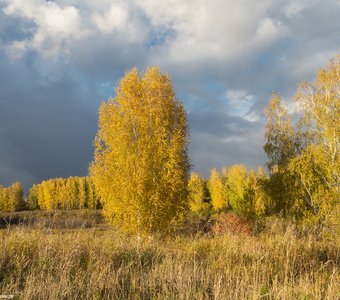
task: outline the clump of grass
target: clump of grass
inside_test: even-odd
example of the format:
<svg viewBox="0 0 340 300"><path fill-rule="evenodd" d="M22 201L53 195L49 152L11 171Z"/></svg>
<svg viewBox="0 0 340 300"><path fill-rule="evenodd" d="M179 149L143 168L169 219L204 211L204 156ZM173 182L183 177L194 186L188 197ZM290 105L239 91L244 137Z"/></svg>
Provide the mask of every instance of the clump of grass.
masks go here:
<svg viewBox="0 0 340 300"><path fill-rule="evenodd" d="M139 241L135 238L122 235L111 229L101 230L94 228L77 231L48 230L21 226L13 229L0 231L0 293L19 293L21 299L339 299L340 293L338 282L340 282L340 237L330 237L321 239L312 235L298 236L293 227L289 228L283 233L264 233L257 236L234 235L215 237L183 237Z"/></svg>

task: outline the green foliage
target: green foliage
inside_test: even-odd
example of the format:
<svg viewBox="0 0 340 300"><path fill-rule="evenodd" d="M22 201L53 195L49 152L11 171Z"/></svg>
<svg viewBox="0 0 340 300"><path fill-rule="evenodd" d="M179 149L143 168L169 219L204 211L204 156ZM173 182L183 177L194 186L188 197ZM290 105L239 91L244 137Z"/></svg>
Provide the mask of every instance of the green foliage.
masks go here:
<svg viewBox="0 0 340 300"><path fill-rule="evenodd" d="M169 230L169 225L187 208L187 186L189 166L187 152L187 146L188 142L186 113L182 104L176 100L169 75L160 72L157 67L149 68L141 76L136 68L129 72L122 78L116 91L116 97L102 104L99 113L99 128L95 141L95 148L94 161L90 167L90 174L103 204L103 213L108 220L122 226L127 232L148 233Z"/></svg>
<svg viewBox="0 0 340 300"><path fill-rule="evenodd" d="M70 177L66 179L60 178L50 179L39 184L33 185L28 194L28 203L29 209L35 209L39 208L43 210L50 210L61 209L66 210L90 208L91 209L95 209L100 207L99 199L96 195L93 183L89 177Z"/></svg>
<svg viewBox="0 0 340 300"><path fill-rule="evenodd" d="M253 220L254 221L266 215L269 204L269 198L266 189L269 180L261 167L259 167L258 173L252 170L248 171L245 166L241 165L234 165L229 168L224 168L224 173L226 177L225 188L226 197L228 200L233 211L237 214L249 220Z"/></svg>
<svg viewBox="0 0 340 300"><path fill-rule="evenodd" d="M328 222L338 202L337 194L337 186L329 184L332 180L332 168L330 163L324 157L321 145L309 145L302 153L301 155L291 160L289 166L289 170L296 179L296 183L298 186L299 193L295 195L296 199L304 209L303 208L304 217L320 222Z"/></svg>
<svg viewBox="0 0 340 300"><path fill-rule="evenodd" d="M268 182L269 180L262 167L260 166L258 169L255 180L252 181L253 185L254 193L254 209L256 216L261 217L265 216L267 214L269 206L270 206L270 199L267 193L267 188Z"/></svg>
<svg viewBox="0 0 340 300"><path fill-rule="evenodd" d="M290 160L295 157L299 147L296 140L297 136L291 118L287 110L283 104L280 96L274 94L268 105L265 109L265 115L267 120L265 128L265 141L264 150L267 155L267 164L270 174L270 179L267 183L266 191L268 196L270 197L269 206L269 211L273 213L280 213L285 216L292 215L291 211L296 211L295 205L296 205L294 192L296 192L294 179L288 171L288 164Z"/></svg>
<svg viewBox="0 0 340 300"><path fill-rule="evenodd" d="M226 191L229 202L232 209L235 213L239 214L248 218L252 218L254 215L254 199L255 193L253 185L253 180L255 180L252 175L249 174L245 166L241 165L233 165L228 169L226 185Z"/></svg>
<svg viewBox="0 0 340 300"><path fill-rule="evenodd" d="M268 181L266 187L267 194L269 198L269 212L272 214L279 214L285 217L290 217L297 218L301 217L302 213L300 208L302 208L300 203L296 201L296 194L299 193L294 176L285 168L278 168L277 166L273 168Z"/></svg>
<svg viewBox="0 0 340 300"><path fill-rule="evenodd" d="M24 208L25 207L25 203L23 199L23 189L21 183L17 182L6 188L1 186L0 187L0 211L8 211L10 212L19 210Z"/></svg>
<svg viewBox="0 0 340 300"><path fill-rule="evenodd" d="M39 208L38 201L38 189L39 189L38 185L34 184L31 188L28 193L28 199L27 197L28 206L29 210L34 210Z"/></svg>
<svg viewBox="0 0 340 300"><path fill-rule="evenodd" d="M340 55L336 55L331 61L327 69L320 70L314 83L301 82L296 97L297 104L301 111L302 115L300 122L300 136L309 136L309 143L305 144L301 155L293 160L290 165L290 169L296 176L298 184L302 191L301 196L314 218L320 222L332 223L340 204L339 188L340 176L339 134L340 132Z"/></svg>

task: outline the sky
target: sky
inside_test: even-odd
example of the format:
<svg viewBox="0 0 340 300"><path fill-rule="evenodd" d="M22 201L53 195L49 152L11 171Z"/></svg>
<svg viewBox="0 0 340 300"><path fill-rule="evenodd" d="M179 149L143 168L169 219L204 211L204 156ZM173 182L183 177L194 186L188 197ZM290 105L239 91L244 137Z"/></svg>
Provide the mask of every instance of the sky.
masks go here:
<svg viewBox="0 0 340 300"><path fill-rule="evenodd" d="M265 155L263 151L265 122L263 111L273 92L277 92L288 101L292 98L300 81L304 80L313 81L319 68L326 67L330 58L340 52L340 0L334 0L146 0L128 0L124 1L108 0L95 1L89 0L0 0L0 185L8 185L16 181L22 182L26 189L33 184L49 178L86 175L93 156L93 140L97 130L98 110L100 103L113 96L117 83L127 70L135 66L142 70L151 65L156 65L171 76L177 99L183 102L188 114L190 133L190 143L189 152L192 169L208 177L211 169L238 163L254 168L265 163Z"/></svg>

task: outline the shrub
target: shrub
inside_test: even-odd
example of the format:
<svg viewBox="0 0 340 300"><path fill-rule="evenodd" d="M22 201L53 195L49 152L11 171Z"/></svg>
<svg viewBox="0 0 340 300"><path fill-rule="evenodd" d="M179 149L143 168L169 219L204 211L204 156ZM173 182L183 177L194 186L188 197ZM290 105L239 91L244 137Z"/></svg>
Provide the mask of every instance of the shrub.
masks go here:
<svg viewBox="0 0 340 300"><path fill-rule="evenodd" d="M214 235L237 234L253 235L253 229L249 222L247 221L243 218L233 213L227 212L229 213L223 213L221 214L215 219L211 229Z"/></svg>

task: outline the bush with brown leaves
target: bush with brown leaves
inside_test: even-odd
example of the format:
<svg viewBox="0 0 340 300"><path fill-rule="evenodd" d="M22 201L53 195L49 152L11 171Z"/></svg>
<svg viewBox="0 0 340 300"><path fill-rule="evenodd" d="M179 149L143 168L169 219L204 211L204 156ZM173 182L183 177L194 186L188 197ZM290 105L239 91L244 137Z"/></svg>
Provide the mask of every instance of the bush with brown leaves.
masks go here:
<svg viewBox="0 0 340 300"><path fill-rule="evenodd" d="M240 234L251 235L253 234L253 229L251 225L246 220L239 216L233 213L223 213L216 218L214 223L212 227L212 231L214 235L236 234Z"/></svg>

